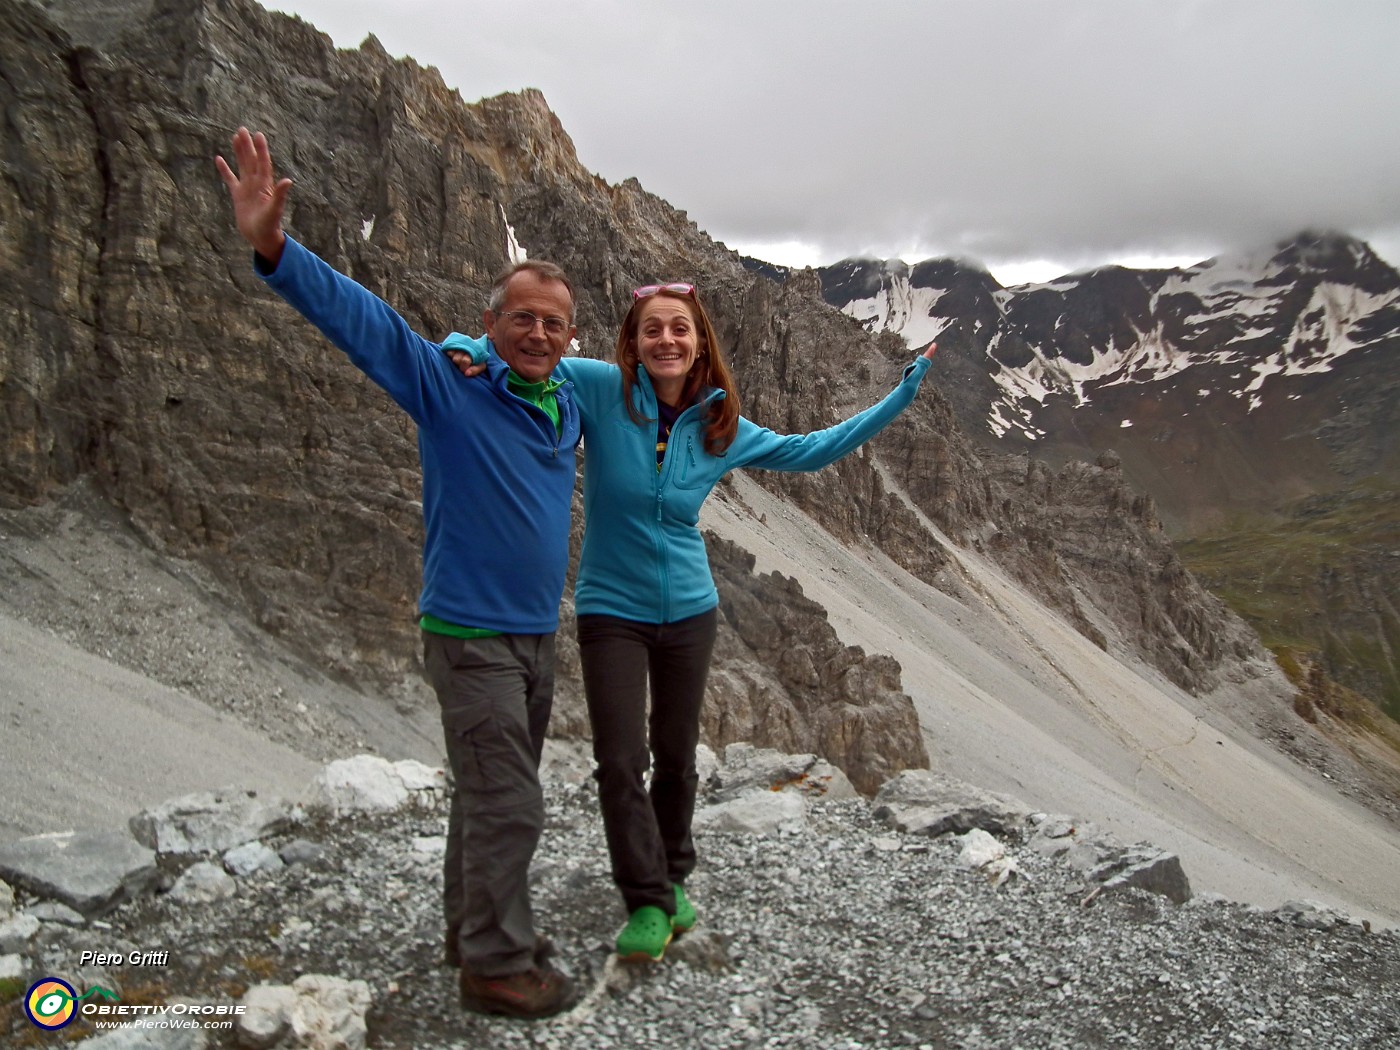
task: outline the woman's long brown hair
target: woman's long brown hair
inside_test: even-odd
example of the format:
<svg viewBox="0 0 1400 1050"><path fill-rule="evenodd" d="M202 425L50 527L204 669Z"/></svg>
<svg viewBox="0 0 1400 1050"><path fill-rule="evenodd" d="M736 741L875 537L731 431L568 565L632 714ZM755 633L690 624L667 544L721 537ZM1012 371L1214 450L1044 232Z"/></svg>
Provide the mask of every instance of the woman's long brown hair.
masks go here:
<svg viewBox="0 0 1400 1050"><path fill-rule="evenodd" d="M697 297L663 288L652 294L677 299L686 304L701 337L696 361L687 375L680 406L688 407L708 388L722 389L726 396L710 404L704 442L706 451L715 456L723 455L736 437L740 410L737 387L726 363L709 317ZM630 417L636 423L648 422L637 409L633 396L638 382L639 356L636 339L641 307L652 295L634 301L620 328L615 349L615 360L621 370L625 403Z"/></svg>

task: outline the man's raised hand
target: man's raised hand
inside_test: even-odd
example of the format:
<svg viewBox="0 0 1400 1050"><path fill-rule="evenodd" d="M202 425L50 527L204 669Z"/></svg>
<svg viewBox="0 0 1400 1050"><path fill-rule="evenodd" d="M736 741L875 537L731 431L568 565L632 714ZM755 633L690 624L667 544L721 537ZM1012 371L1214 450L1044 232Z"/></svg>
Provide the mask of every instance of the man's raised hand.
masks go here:
<svg viewBox="0 0 1400 1050"><path fill-rule="evenodd" d="M253 136L246 127L240 127L231 142L238 171L236 175L222 156L216 156L215 165L228 189L233 204L238 230L258 254L275 264L279 261L285 241L282 224L285 207L292 185L290 178L276 179L266 137L260 132Z"/></svg>

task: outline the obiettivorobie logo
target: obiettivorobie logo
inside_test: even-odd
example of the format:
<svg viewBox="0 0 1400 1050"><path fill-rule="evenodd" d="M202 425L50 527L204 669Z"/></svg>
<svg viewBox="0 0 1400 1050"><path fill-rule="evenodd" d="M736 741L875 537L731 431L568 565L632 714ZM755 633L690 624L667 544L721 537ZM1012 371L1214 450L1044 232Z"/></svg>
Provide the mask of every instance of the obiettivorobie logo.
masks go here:
<svg viewBox="0 0 1400 1050"><path fill-rule="evenodd" d="M37 1027L48 1030L61 1029L73 1021L79 1014L78 1004L96 996L109 1001L117 1001L119 997L114 992L96 985L79 996L70 984L60 978L44 977L30 987L25 999L25 1012L29 1020Z"/></svg>
<svg viewBox="0 0 1400 1050"><path fill-rule="evenodd" d="M65 1027L81 1015L99 1028L187 1029L232 1029L235 1019L245 1014L248 1008L245 1004L237 1004L181 1001L171 1004L122 1004L117 993L99 986L94 986L79 996L66 980L49 976L34 982L24 1000L25 1013L31 1023L42 1030L54 1031Z"/></svg>

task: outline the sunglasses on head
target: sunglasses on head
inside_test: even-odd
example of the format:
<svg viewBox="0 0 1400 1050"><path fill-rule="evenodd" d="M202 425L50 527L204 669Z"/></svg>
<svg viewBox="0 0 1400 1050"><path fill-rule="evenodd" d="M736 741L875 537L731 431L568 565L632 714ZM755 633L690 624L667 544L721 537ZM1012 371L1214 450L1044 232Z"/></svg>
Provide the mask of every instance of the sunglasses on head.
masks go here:
<svg viewBox="0 0 1400 1050"><path fill-rule="evenodd" d="M634 301L642 299L662 291L666 291L688 296L693 299L697 298L695 285L686 283L671 283L667 284L653 284L640 287L634 290L632 294Z"/></svg>

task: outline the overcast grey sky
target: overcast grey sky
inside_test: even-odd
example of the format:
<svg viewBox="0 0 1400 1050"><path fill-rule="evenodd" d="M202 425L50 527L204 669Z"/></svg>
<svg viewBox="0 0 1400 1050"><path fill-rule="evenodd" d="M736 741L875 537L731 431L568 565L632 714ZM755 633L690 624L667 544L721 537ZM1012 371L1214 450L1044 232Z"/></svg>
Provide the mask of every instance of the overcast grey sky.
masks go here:
<svg viewBox="0 0 1400 1050"><path fill-rule="evenodd" d="M536 0L526 3L449 0L266 0L269 7L295 13L352 49L371 31L390 52L434 67L468 100L527 87L539 87L574 142L582 164L614 184L633 176L732 248L780 263L823 264L856 254L915 259L951 255L980 260L1007 284L1106 263L1190 262L1323 226L1363 237L1392 263L1400 263L1400 4L1392 0L723 0Z"/></svg>

